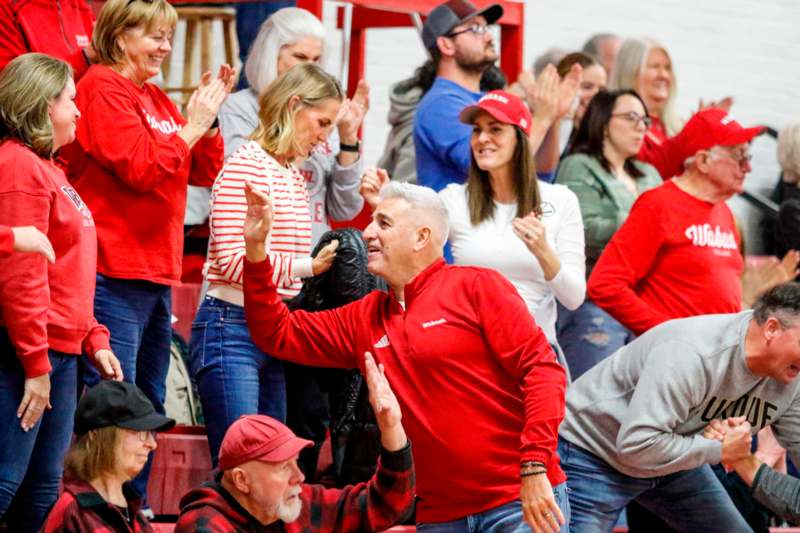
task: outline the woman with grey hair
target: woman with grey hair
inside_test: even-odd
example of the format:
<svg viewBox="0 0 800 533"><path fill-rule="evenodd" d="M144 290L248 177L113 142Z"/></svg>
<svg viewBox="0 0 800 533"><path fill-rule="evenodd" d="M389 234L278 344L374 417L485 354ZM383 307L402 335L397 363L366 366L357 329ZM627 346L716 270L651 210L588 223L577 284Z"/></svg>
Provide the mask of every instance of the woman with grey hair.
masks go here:
<svg viewBox="0 0 800 533"><path fill-rule="evenodd" d="M317 18L306 10L291 7L279 10L263 23L246 61L244 72L250 87L234 94L223 105L219 116L221 129L224 139L226 160L245 143L258 125L259 97L272 81L295 65L304 62L321 63L324 53L325 28ZM358 132L369 105L369 87L363 79L359 84L352 101L344 101L335 128L326 142L320 143L298 167L306 180L309 193L312 218L312 247L329 228L328 217L342 222L353 218L363 209L363 200L358 192L362 168Z"/></svg>

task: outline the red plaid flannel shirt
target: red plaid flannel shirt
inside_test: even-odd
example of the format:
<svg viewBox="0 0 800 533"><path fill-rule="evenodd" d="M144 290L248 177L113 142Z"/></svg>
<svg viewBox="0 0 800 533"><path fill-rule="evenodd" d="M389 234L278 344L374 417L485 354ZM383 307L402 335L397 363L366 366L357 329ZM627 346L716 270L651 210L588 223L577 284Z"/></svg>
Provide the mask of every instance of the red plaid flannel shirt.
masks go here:
<svg viewBox="0 0 800 533"><path fill-rule="evenodd" d="M213 479L186 494L181 501L181 513L174 533L206 532L223 533L266 532L302 533L343 533L385 530L408 516L412 508L415 482L410 445L397 452L382 450L377 471L369 481L339 489L328 489L318 485L304 485L300 497L303 502L302 510L298 519L291 523L275 522L267 526L262 525L244 509L236 501L219 483L221 473L216 473Z"/></svg>
<svg viewBox="0 0 800 533"><path fill-rule="evenodd" d="M125 531L133 533L154 533L154 530L140 511L141 503L134 491L125 485L122 489L127 501L129 514L135 517L133 525L128 522L119 509L105 501L99 493L86 481L72 477L64 479L64 491L51 509L42 528L42 533L57 533L61 532L80 533L115 533Z"/></svg>

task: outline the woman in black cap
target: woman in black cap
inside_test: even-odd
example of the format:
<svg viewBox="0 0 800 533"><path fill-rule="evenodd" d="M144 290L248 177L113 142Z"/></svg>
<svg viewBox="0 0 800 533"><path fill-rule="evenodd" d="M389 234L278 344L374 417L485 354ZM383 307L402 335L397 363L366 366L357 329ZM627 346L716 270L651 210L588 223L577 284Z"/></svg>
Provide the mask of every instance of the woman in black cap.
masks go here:
<svg viewBox="0 0 800 533"><path fill-rule="evenodd" d="M140 532L154 531L139 509L139 496L126 482L134 478L144 466L150 453L156 448L156 432L169 430L175 425L175 421L157 413L152 404L138 387L127 382L103 381L88 391L78 403L74 425L77 439L68 451L65 463L64 491L48 515L42 532L74 532L97 531Z"/></svg>

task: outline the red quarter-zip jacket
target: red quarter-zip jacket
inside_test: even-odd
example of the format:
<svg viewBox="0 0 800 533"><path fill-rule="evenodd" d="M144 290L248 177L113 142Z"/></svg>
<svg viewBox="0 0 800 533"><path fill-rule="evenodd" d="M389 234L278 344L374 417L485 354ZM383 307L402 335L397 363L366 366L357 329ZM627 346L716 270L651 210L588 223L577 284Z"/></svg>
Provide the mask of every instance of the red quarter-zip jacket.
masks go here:
<svg viewBox="0 0 800 533"><path fill-rule="evenodd" d="M94 18L90 8L84 0L0 0L0 69L17 56L29 52L40 52L62 59L72 66L76 81L84 74L89 66L83 51L91 42Z"/></svg>
<svg viewBox="0 0 800 533"><path fill-rule="evenodd" d="M335 310L312 313L287 310L276 290L268 260L253 264L245 260L244 280L245 308L252 339L266 354L308 365L363 369L364 352L370 351L383 365L403 411L405 428L414 445L414 460L417 470L417 522L444 522L489 509L520 498L520 460L536 460L545 463L548 477L553 486L566 480L556 452L558 426L564 416L566 377L548 342L513 286L496 271L474 267L449 266L439 259L415 277L404 289L405 311L394 295L376 291L353 303Z"/></svg>

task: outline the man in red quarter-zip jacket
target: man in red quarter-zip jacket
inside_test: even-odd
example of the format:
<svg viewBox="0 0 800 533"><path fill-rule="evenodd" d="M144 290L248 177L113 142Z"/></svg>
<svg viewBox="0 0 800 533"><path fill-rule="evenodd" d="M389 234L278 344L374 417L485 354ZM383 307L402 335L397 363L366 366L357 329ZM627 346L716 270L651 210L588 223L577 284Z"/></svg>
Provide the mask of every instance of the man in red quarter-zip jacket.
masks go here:
<svg viewBox="0 0 800 533"><path fill-rule="evenodd" d="M432 189L394 181L381 189L381 200L364 235L368 250L368 271L385 279L390 288L388 293L376 291L347 306L324 312L289 312L275 289L264 243L271 227L272 212L266 195L247 184L248 211L244 226L247 258L244 271L245 309L252 340L268 354L307 365L360 368L367 351L383 364L400 403L409 437L415 442L414 461L417 466L417 530L456 530L477 523L479 532L509 524L536 531L558 531L568 518L565 478L556 453L557 431L564 414L566 377L546 339L512 285L499 274L486 268L447 266L441 257L448 230L447 211Z"/></svg>

